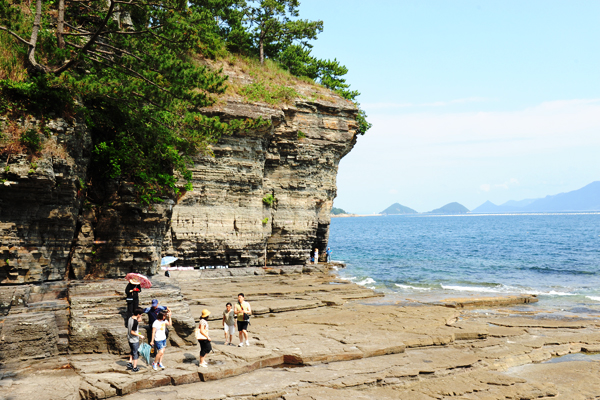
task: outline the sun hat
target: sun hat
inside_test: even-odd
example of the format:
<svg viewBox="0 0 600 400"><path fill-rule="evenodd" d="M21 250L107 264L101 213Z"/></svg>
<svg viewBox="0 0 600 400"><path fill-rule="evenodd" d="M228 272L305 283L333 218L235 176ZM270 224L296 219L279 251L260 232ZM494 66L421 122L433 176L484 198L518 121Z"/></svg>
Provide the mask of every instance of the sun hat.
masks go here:
<svg viewBox="0 0 600 400"><path fill-rule="evenodd" d="M152 302L152 306L154 307L158 306L159 303L157 299L153 299Z"/></svg>
<svg viewBox="0 0 600 400"><path fill-rule="evenodd" d="M134 285L140 285L140 281L134 278L133 278L129 280L130 283Z"/></svg>
<svg viewBox="0 0 600 400"><path fill-rule="evenodd" d="M203 309L202 312L202 314L200 318L204 318L208 317L211 313L208 309Z"/></svg>

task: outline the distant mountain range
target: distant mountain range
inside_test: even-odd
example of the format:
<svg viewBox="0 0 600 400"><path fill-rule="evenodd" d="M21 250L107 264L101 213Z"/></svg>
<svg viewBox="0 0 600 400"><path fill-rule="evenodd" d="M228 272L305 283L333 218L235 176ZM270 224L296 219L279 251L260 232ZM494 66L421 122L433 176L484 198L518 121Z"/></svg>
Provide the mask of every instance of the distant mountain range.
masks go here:
<svg viewBox="0 0 600 400"><path fill-rule="evenodd" d="M378 214L390 215L407 214L413 214L418 213L417 211L411 208L402 205L398 203L395 203Z"/></svg>
<svg viewBox="0 0 600 400"><path fill-rule="evenodd" d="M443 214L459 214L468 213L469 211L467 208L460 204L456 202L452 202L452 203L447 204L440 208L431 211L428 213Z"/></svg>
<svg viewBox="0 0 600 400"><path fill-rule="evenodd" d="M556 195L551 195L538 199L529 199L518 201L509 201L500 205L496 205L489 201L474 209L472 213L501 213L524 212L556 212L579 211L600 211L600 181L595 181L580 189L565 193L561 193Z"/></svg>
<svg viewBox="0 0 600 400"><path fill-rule="evenodd" d="M443 214L457 214L468 213L469 211L466 207L456 202L447 204L440 208L431 211L428 213ZM387 215L414 214L418 213L417 211L411 208L402 205L398 203L394 203L389 207L378 214Z"/></svg>

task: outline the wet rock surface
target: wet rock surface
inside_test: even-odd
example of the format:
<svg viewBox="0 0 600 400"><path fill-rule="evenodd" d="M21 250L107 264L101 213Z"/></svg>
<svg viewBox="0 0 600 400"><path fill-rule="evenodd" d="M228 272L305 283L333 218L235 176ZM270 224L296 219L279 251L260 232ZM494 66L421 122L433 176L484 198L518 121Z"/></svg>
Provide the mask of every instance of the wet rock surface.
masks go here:
<svg viewBox="0 0 600 400"><path fill-rule="evenodd" d="M322 273L281 275L261 273L230 277L223 271L177 271L171 278L157 277L155 288L144 292L144 303L154 296L173 308L174 316L185 329L177 328L164 358L165 370L154 371L142 360L138 374L126 370L127 358L121 348L125 335L122 318L102 315L122 311L123 303L97 300L124 282L106 280L72 288L70 298L72 347L70 354L52 356L43 360L3 361L0 397L52 399L94 399L121 396L127 399L336 399L348 397L362 399L592 399L600 396L599 361L595 358L557 363L545 363L554 358L600 348L600 329L596 318L543 318L539 316L524 316L505 308L501 310L468 310L417 304L406 306L369 304L377 293ZM234 302L238 292L244 292L256 314L250 321L250 347L225 346L220 317L227 301ZM193 328L203 307L213 311L209 323L214 352L208 355L208 369L198 366L198 346L193 344ZM88 325L87 332L114 329L115 346L111 349L93 345L109 333L76 337L74 322ZM93 313L102 304L104 312ZM64 383L57 387L57 379Z"/></svg>

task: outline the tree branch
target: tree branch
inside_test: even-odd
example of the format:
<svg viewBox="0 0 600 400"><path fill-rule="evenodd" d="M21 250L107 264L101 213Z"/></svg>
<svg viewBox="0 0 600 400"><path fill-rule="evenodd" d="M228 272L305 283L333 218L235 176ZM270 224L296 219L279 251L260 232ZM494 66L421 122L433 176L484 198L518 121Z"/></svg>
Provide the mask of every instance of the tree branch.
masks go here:
<svg viewBox="0 0 600 400"><path fill-rule="evenodd" d="M175 98L179 98L168 90L150 80L132 69L121 64L118 64L111 60L99 54L93 54L94 56L99 57L108 62L108 64L92 57L90 54L90 59L97 62L114 69L120 68L126 71L129 76L135 77L142 80L148 84L162 91Z"/></svg>
<svg viewBox="0 0 600 400"><path fill-rule="evenodd" d="M24 39L14 32L11 31L5 27L1 26L0 25L0 30L6 31L8 33L17 39L24 44L29 46L30 44L31 43Z"/></svg>
<svg viewBox="0 0 600 400"><path fill-rule="evenodd" d="M81 49L81 54L83 54L94 44L101 32L105 27L112 16L115 5L115 2L112 0L108 0L110 3L110 5L105 18L98 28L98 29ZM52 72L56 75L58 75L72 66L75 62L78 57L66 61L62 66ZM37 1L41 3L41 0Z"/></svg>

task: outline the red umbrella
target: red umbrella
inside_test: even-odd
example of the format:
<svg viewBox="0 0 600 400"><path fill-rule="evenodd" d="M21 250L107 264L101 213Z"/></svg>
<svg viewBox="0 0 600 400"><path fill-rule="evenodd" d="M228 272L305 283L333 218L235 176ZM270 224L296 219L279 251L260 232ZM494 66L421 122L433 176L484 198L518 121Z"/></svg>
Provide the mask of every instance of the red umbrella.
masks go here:
<svg viewBox="0 0 600 400"><path fill-rule="evenodd" d="M128 281L133 279L134 280L139 281L142 288L146 289L151 288L152 284L150 280L145 276L141 274L135 273L128 273L125 278Z"/></svg>

